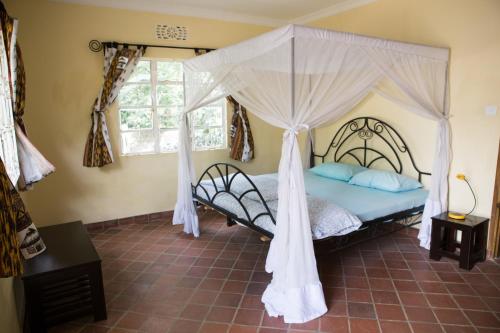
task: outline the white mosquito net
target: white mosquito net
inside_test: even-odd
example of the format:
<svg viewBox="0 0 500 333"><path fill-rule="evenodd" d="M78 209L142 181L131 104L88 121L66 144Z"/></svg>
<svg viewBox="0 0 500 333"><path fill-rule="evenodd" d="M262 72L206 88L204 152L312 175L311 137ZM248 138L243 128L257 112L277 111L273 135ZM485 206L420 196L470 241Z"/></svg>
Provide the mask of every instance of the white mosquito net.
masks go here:
<svg viewBox="0 0 500 333"><path fill-rule="evenodd" d="M439 125L430 193L426 203L419 238L422 246L429 248L430 236L430 217L445 210L447 206L448 174L450 154L447 90L448 49L430 47L361 36L347 33L289 25L235 45L220 49L184 62L185 88L185 107L180 128L178 194L173 223L184 224L184 231L199 236L198 220L192 199L191 184L195 182L187 114L224 96L231 95L251 112L270 124L284 129L281 157L279 167L278 207L275 232L266 261L266 271L274 275L262 298L269 316L283 315L286 323L302 323L318 317L327 311L316 265L305 193L301 156L297 139L298 133L336 120L349 111L372 91L376 92L400 104L407 110L437 121Z"/></svg>

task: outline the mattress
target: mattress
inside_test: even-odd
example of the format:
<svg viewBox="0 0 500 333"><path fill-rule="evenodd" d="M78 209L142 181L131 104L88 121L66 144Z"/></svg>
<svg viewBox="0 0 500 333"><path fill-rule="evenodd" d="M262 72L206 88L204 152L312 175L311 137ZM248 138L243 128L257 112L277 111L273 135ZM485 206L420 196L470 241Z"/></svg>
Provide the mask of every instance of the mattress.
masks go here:
<svg viewBox="0 0 500 333"><path fill-rule="evenodd" d="M332 179L319 176L309 171L304 171L304 177L306 192L312 195L332 202L346 209L355 215L363 222L371 220L424 205L428 195L428 191L424 189L418 189L396 193L353 185L351 185L347 182Z"/></svg>
<svg viewBox="0 0 500 333"><path fill-rule="evenodd" d="M351 185L345 182L318 176L306 170L304 177L307 195L312 235L313 239L320 239L332 236L339 236L347 234L358 229L363 222L420 206L424 204L428 194L426 190L420 189L404 192L394 193ZM261 201L243 197L241 202L245 208L237 201L233 195L226 193L218 193L213 203L221 207L243 219L248 220L248 216L252 219L263 213L267 212ZM273 234L275 226L268 215L261 215L253 224ZM207 199L207 194L211 199L217 191L210 181L204 181L204 190L198 187L196 194L202 198ZM271 200L266 202L272 214L276 218L277 200ZM339 206L338 210L325 210L325 202L329 202L334 206ZM277 180L277 174L269 174L264 177ZM269 195L270 188L266 188L264 196ZM324 216L327 211L329 216Z"/></svg>

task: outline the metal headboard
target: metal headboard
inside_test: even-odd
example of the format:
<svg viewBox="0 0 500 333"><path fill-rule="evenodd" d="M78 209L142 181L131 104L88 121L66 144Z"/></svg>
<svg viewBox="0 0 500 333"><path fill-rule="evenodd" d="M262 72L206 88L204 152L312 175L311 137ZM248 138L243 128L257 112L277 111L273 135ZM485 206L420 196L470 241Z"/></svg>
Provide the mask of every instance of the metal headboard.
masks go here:
<svg viewBox="0 0 500 333"><path fill-rule="evenodd" d="M315 154L312 148L311 159L311 166L315 165L315 158L320 158L323 163L328 155L331 154L334 162L345 162L351 160L358 162L360 166L368 167L385 162L396 172L401 174L403 171L403 164L400 157L407 155L413 167L418 175L418 180L421 181L422 175L430 175L430 173L421 171L417 166L411 153L406 143L400 135L392 126L381 120L370 117L360 117L351 120L342 125L333 138L327 150L324 154ZM368 144L371 141L380 141L391 154L384 154L379 150Z"/></svg>

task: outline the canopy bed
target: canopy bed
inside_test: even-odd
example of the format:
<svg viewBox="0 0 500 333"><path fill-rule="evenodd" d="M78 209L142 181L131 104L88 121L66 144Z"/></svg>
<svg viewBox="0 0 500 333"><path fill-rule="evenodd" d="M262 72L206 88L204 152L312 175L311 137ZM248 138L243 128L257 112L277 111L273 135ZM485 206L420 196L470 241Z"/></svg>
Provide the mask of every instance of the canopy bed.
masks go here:
<svg viewBox="0 0 500 333"><path fill-rule="evenodd" d="M183 224L185 232L199 236L199 226L193 199L192 184L196 184L191 153L191 138L188 117L189 113L222 97L230 95L238 102L266 122L284 129L282 151L277 178L278 188L274 232L266 262L266 271L274 275L261 300L270 316L283 315L286 323L302 323L323 315L327 310L316 266L303 170L297 137L299 131L307 131L337 120L352 109L371 92L377 93L399 104L405 109L438 122L438 134L430 190L423 210L422 225L419 233L420 245L429 248L430 217L445 210L447 203L447 188L450 153L447 90L448 49L397 42L340 32L289 25L235 45L220 49L184 62L185 107L181 119L179 148L178 191L173 224Z"/></svg>
<svg viewBox="0 0 500 333"><path fill-rule="evenodd" d="M354 185L342 180L328 178L307 170L304 174L310 220L316 255L328 253L364 240L420 223L425 201L429 192L421 188L405 191L393 192ZM228 227L238 223L273 239L276 222L277 194L277 174L250 176L235 166L227 163L217 163L208 167L201 175L192 189L195 202L211 207L227 217ZM371 117L360 117L349 121L339 128L333 137L326 152L321 155L311 153L312 163L318 157L323 164L328 161L341 162L351 162L362 167L389 168L397 174L403 173L405 159L410 164L405 173L415 175L420 181L423 175L431 175L419 169L407 144L397 131L387 123ZM354 214L356 218L352 219L342 208ZM328 207L328 202L335 203Z"/></svg>

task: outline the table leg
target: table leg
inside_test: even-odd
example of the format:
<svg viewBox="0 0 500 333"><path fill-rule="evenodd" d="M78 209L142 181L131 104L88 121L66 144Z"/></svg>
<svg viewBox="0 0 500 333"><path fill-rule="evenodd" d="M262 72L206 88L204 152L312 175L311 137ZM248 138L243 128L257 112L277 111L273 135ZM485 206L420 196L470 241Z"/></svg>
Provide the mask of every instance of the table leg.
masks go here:
<svg viewBox="0 0 500 333"><path fill-rule="evenodd" d="M40 285L35 283L33 286L31 283L24 283L25 303L25 314L27 323L29 328L29 332L34 333L46 333L47 331L46 325L44 319L42 306L40 300Z"/></svg>
<svg viewBox="0 0 500 333"><path fill-rule="evenodd" d="M477 238L477 249L482 252L480 257L479 258L480 261L485 261L486 259L487 242L488 226L488 221L483 223L479 226L479 227Z"/></svg>
<svg viewBox="0 0 500 333"><path fill-rule="evenodd" d="M460 249L460 256L459 267L463 269L469 270L472 268L473 264L471 261L472 247L473 240L472 239L473 235L473 231L470 227L469 229L463 230L462 233L462 237Z"/></svg>
<svg viewBox="0 0 500 333"><path fill-rule="evenodd" d="M457 232L455 228L449 227L445 227L444 235L443 237L445 241L445 243L444 247L446 251L453 253L455 253L457 247L456 236Z"/></svg>
<svg viewBox="0 0 500 333"><path fill-rule="evenodd" d="M94 312L94 321L106 320L107 318L106 304L102 279L102 274L101 267L100 263L94 265L89 274L90 278L91 286L92 300Z"/></svg>
<svg viewBox="0 0 500 333"><path fill-rule="evenodd" d="M440 261L441 257L441 226L439 222L437 221L432 221L431 243L429 255L431 259Z"/></svg>

